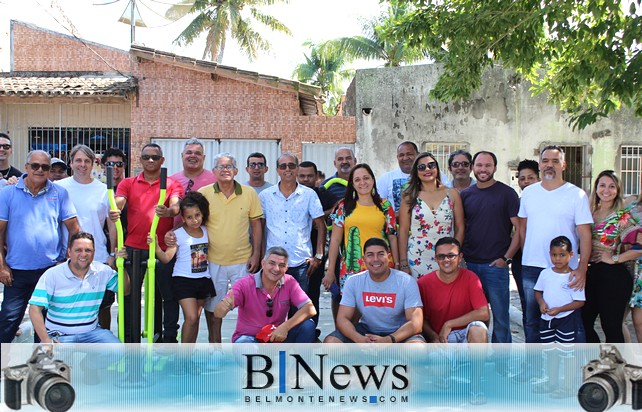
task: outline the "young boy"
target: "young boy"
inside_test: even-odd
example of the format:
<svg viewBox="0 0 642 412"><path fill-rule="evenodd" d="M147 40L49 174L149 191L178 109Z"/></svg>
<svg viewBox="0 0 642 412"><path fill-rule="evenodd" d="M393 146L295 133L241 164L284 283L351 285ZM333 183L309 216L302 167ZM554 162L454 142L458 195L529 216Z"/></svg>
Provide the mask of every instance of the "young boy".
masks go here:
<svg viewBox="0 0 642 412"><path fill-rule="evenodd" d="M584 291L577 291L569 287L569 275L571 271L569 263L573 255L571 241L566 236L560 236L553 239L550 244L550 257L554 267L542 271L534 287L536 300L542 313L540 323L540 342L544 344L544 350L547 355L547 361L548 381L535 389L536 393L550 393L552 398L562 398L574 396L572 377L577 369L573 361L573 351L572 346L576 339L577 329L581 322L580 314L578 310L584 305L585 297ZM562 359L565 365L565 385L560 387L558 367Z"/></svg>

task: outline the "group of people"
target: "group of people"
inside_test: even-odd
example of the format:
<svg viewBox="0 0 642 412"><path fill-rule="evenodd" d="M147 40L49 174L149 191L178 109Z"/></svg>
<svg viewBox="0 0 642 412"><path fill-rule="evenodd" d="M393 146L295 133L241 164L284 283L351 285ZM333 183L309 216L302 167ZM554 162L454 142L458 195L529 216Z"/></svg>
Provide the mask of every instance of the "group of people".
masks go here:
<svg viewBox="0 0 642 412"><path fill-rule="evenodd" d="M607 342L624 342L623 319L631 307L638 342L642 337L642 277L639 266L626 267L640 257L640 199L623 199L618 177L612 170L599 173L590 196L579 188L563 180L564 152L559 146L543 147L538 161L524 160L519 164L517 179L523 195L495 178L498 160L493 152L453 151L448 160L449 180L432 153L420 153L413 142L402 142L396 151L399 168L376 178L370 165L358 162L351 149L341 148L334 153L336 173L317 185L317 165L284 152L274 162L280 180L273 185L264 179L270 166L264 154L252 153L245 160L250 180L242 184L236 180L239 164L231 153L216 154L208 171L203 144L197 139L186 139L181 156L184 169L167 178L165 203L159 205L160 179L164 156L160 145L146 144L137 157L143 172L125 179L126 157L120 149L108 149L100 162L113 168L116 209L111 210L106 186L92 177L96 154L86 145L76 145L69 154L72 176L51 183L54 160L45 151L33 150L27 156L24 175L10 165L11 139L0 133L0 251L0 281L5 285L0 317L0 343L13 341L28 304L35 332L40 340L94 342L111 328L110 308L115 299L115 258L140 253L144 262L148 256L150 243L156 242L158 302L155 325L157 342L178 342L180 307L184 320L180 337L182 343L196 343L200 316L204 308L210 343L222 342L221 323L228 312L238 307L239 318L231 341L320 342L318 320L320 288L331 291L336 329L323 342L486 342L492 312L492 343L511 343L509 279L511 266L520 293L526 342L600 341L593 325L599 315ZM125 250L116 250L116 224L118 218L125 224ZM125 315L125 342L134 342L140 336ZM130 258L125 272L126 292L143 284L129 285ZM160 217L156 233L149 233L154 215ZM136 304L125 297L126 314Z"/></svg>

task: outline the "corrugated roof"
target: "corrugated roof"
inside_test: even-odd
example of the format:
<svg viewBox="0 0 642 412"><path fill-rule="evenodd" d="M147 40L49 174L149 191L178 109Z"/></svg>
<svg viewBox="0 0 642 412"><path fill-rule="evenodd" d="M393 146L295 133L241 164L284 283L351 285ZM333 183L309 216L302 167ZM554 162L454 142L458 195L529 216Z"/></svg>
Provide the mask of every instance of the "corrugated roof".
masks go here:
<svg viewBox="0 0 642 412"><path fill-rule="evenodd" d="M214 74L222 77L244 82L252 83L263 86L296 93L298 95L302 112L306 115L317 115L322 113L321 87L311 85L292 80L285 79L274 76L257 73L219 64L215 62L200 60L137 45L132 45L130 51L132 55L144 59L197 71Z"/></svg>
<svg viewBox="0 0 642 412"><path fill-rule="evenodd" d="M89 97L93 96L124 97L136 89L136 79L131 76L124 76L120 74L93 72L6 72L0 74L0 96L64 96Z"/></svg>

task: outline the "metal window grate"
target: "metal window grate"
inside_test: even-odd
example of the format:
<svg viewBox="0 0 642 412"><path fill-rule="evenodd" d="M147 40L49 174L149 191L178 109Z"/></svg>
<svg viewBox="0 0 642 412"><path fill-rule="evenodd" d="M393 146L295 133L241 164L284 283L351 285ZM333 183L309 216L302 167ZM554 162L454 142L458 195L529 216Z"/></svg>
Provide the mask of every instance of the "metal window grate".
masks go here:
<svg viewBox="0 0 642 412"><path fill-rule="evenodd" d="M441 172L446 173L448 172L448 159L451 153L458 150L469 150L469 145L465 143L425 143L423 149L425 151L429 152L434 155L439 165Z"/></svg>
<svg viewBox="0 0 642 412"><path fill-rule="evenodd" d="M622 145L620 152L620 174L623 190L625 196L640 194L641 190L642 162L642 146L626 146Z"/></svg>
<svg viewBox="0 0 642 412"><path fill-rule="evenodd" d="M126 155L129 160L130 156L130 128L81 127L64 127L60 128L52 127L30 127L28 133L30 150L45 150L53 157L57 157L68 163L69 154L72 148L77 144L84 144L90 147L96 154L98 158L108 149L115 147L120 148Z"/></svg>

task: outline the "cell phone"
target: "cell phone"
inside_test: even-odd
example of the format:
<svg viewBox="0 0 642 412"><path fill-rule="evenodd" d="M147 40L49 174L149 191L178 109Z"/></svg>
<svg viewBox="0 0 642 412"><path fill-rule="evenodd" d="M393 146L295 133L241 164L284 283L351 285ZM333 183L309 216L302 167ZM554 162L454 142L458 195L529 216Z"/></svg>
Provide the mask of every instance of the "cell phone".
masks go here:
<svg viewBox="0 0 642 412"><path fill-rule="evenodd" d="M333 282L329 290L332 295L334 296L338 296L340 293L340 289L338 284Z"/></svg>

